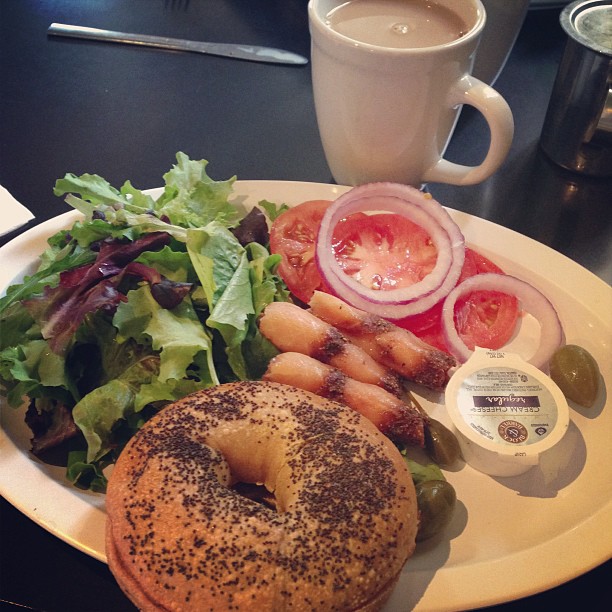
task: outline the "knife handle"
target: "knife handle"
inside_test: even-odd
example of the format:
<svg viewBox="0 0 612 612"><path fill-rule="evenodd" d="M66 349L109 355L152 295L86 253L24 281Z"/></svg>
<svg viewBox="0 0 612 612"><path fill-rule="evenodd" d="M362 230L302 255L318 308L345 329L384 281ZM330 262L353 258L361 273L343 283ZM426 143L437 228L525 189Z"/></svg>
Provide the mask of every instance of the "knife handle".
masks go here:
<svg viewBox="0 0 612 612"><path fill-rule="evenodd" d="M97 40L135 44L174 49L185 49L189 45L185 45L186 41L181 45L174 43L172 38L140 34L127 33L91 27L70 25L66 24L52 23L47 30L49 34L62 36Z"/></svg>
<svg viewBox="0 0 612 612"><path fill-rule="evenodd" d="M203 42L141 34L128 33L96 28L56 23L52 23L47 30L49 34L61 36L140 45L166 49L188 51L262 62L301 65L308 63L307 59L297 54L279 49L249 45L230 44Z"/></svg>

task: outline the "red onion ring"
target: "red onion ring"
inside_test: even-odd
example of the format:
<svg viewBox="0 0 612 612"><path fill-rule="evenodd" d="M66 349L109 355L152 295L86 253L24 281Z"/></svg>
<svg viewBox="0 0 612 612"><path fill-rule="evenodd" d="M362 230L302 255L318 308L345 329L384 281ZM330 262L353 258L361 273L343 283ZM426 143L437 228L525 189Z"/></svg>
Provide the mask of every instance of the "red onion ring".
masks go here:
<svg viewBox="0 0 612 612"><path fill-rule="evenodd" d="M341 196L328 208L321 222L316 245L316 261L321 275L325 281L338 296L355 307L389 319L397 319L423 312L445 297L456 284L461 272L465 255L464 239L460 229L447 212L437 201L413 187L394 183L371 183L356 187ZM420 281L408 287L388 290L376 290L366 287L345 273L334 256L332 243L334 229L338 222L353 213L374 211L400 214L420 226L428 233L438 252L438 256L433 270Z"/></svg>
<svg viewBox="0 0 612 612"><path fill-rule="evenodd" d="M546 367L553 353L561 344L563 340L563 334L562 327L555 309L551 302L537 288L522 280L505 274L489 273L482 273L468 278L455 287L448 295L443 303L442 318L443 329L447 345L452 354L461 362L465 362L471 356L472 352L465 344L457 331L454 320L454 309L457 299L474 291L484 290L489 291L496 291L517 297L520 301L522 308L536 318L540 325L540 343L534 355L527 361L536 367L542 370Z"/></svg>

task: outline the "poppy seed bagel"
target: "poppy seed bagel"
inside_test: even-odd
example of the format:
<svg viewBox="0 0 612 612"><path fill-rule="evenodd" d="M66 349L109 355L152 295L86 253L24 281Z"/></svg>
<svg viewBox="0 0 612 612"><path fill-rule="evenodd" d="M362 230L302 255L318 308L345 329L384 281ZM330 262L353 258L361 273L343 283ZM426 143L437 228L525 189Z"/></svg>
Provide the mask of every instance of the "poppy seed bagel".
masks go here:
<svg viewBox="0 0 612 612"><path fill-rule="evenodd" d="M107 520L106 544L109 567L123 590L141 610L379 610L388 597L406 560L413 552L418 524L416 498L411 475L398 449L365 418L342 405L295 388L273 382L251 381L225 384L193 394L163 409L140 429L123 450L110 476L106 498ZM242 495L232 488L237 483L258 483L274 494L276 510Z"/></svg>

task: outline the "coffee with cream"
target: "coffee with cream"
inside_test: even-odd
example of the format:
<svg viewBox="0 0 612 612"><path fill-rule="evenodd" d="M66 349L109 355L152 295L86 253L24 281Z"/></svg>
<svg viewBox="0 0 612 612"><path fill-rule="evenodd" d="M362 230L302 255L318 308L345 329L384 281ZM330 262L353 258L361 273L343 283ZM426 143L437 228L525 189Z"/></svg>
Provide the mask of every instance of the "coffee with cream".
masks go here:
<svg viewBox="0 0 612 612"><path fill-rule="evenodd" d="M511 144L514 124L510 108L503 98L489 86L469 74L486 19L485 9L480 0L309 0L308 9L311 38L312 81L317 121L325 156L334 180L340 185L358 185L370 182L390 181L421 187L423 183L434 182L465 185L481 182L495 172L507 155ZM461 108L465 103L477 109L486 119L490 131L489 147L481 164L472 166L457 164L443 157Z"/></svg>
<svg viewBox="0 0 612 612"><path fill-rule="evenodd" d="M359 42L389 48L415 48L430 47L449 43L462 37L468 29L460 16L447 7L433 0L349 0L331 10L327 15L327 25L340 34Z"/></svg>

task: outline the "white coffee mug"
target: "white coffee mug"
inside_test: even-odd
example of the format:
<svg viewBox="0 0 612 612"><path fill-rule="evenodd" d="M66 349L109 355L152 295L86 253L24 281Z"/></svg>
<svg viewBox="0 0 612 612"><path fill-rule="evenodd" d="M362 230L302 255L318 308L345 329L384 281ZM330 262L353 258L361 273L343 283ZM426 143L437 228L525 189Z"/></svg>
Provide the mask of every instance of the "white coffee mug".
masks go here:
<svg viewBox="0 0 612 612"><path fill-rule="evenodd" d="M347 5L347 0L310 0L308 8L312 47L312 76L317 121L326 158L334 179L340 184L354 185L377 181L391 181L420 186L431 181L463 185L480 183L497 170L506 157L512 141L514 126L511 110L505 100L492 88L470 75L476 50L486 19L485 10L480 0L431 0L436 4L454 12L464 24L463 34L456 39L433 46L394 47L364 42L341 33L332 27L330 13L341 5ZM462 166L443 158L463 103L473 106L483 114L490 128L490 146L483 162L477 166ZM351 0L359 2L373 1L378 9L395 0ZM407 4L421 2L432 3L428 0L410 0ZM397 23L400 34L405 24Z"/></svg>

